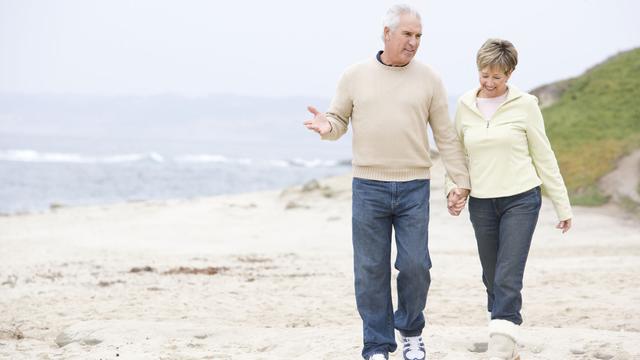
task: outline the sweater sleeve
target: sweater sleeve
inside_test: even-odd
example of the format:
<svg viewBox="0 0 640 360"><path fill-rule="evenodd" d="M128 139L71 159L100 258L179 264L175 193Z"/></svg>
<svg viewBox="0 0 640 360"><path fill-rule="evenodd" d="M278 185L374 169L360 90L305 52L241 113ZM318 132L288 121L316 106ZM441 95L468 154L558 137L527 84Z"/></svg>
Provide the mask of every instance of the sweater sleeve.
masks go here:
<svg viewBox="0 0 640 360"><path fill-rule="evenodd" d="M336 140L346 133L352 112L353 108L353 99L349 89L349 82L347 72L341 76L341 77L338 83L337 90L326 114L325 114L331 125L331 129L329 133L320 137L324 140Z"/></svg>
<svg viewBox="0 0 640 360"><path fill-rule="evenodd" d="M462 145L458 137L450 120L447 103L446 92L441 80L437 78L434 88L434 92L429 105L429 123L433 131L435 141L442 158L447 174L459 188L471 189L467 164Z"/></svg>
<svg viewBox="0 0 640 360"><path fill-rule="evenodd" d="M468 168L468 155L464 147L464 135L462 131L462 128L460 116L461 112L460 111L461 101L458 101L456 111L454 125L457 136L462 146L463 151L465 156L465 162ZM445 193L446 197L453 189L459 187L452 179L446 171L445 173L445 187L444 185Z"/></svg>
<svg viewBox="0 0 640 360"><path fill-rule="evenodd" d="M538 105L537 98L531 95L531 99L527 104L527 125L526 134L530 153L536 170L542 182L542 186L552 201L557 215L560 221L572 218L572 213L567 191L562 177L559 168L556 158L546 134L542 114Z"/></svg>

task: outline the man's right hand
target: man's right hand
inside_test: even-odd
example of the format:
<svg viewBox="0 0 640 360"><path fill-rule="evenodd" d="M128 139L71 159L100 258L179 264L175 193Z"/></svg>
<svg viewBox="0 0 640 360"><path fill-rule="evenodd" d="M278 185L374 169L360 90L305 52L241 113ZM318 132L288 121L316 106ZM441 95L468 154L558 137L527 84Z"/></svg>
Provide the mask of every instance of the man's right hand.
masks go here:
<svg viewBox="0 0 640 360"><path fill-rule="evenodd" d="M315 107L309 106L307 108L309 112L313 114L315 118L305 121L304 124L306 128L314 131L321 135L325 135L329 133L332 129L331 124L324 114L319 112Z"/></svg>

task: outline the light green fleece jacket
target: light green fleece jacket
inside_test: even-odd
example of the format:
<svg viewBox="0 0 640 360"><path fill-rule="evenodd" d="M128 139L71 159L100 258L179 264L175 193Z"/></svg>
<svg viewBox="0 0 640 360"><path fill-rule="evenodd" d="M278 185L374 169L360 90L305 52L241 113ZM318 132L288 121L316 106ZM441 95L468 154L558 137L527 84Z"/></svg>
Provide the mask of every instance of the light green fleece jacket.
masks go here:
<svg viewBox="0 0 640 360"><path fill-rule="evenodd" d="M321 137L326 140L336 140L347 131L348 125L352 124L353 177L385 181L405 181L430 178L431 159L427 125L431 126L438 149L448 172L460 187L469 188L469 177L463 150L449 117L446 92L441 80L430 67L414 60L402 67L393 67L382 64L375 57L347 68L339 82L335 96L326 114L332 128L330 133Z"/></svg>
<svg viewBox="0 0 640 360"><path fill-rule="evenodd" d="M468 161L471 184L471 196L478 198L493 198L509 196L521 193L537 186L542 185L553 204L559 220L565 220L573 217L566 188L559 170L556 158L545 132L543 119L536 97L509 85L507 98L499 107L490 119L485 119L477 107L476 100L478 89L473 89L462 96L458 102L455 120L455 127L459 138L463 144ZM446 188L449 192L455 185L448 178Z"/></svg>

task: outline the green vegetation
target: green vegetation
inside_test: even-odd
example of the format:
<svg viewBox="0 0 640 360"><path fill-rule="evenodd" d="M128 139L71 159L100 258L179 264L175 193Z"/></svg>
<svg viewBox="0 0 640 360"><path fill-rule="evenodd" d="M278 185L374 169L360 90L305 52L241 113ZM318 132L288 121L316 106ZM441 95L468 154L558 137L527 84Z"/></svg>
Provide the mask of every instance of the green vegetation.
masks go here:
<svg viewBox="0 0 640 360"><path fill-rule="evenodd" d="M569 81L569 85L557 102L543 110L547 132L555 152L573 204L580 205L597 205L607 202L607 197L600 193L597 187L597 180L615 168L618 159L633 150L640 147L640 47L617 55L591 69L581 76Z"/></svg>
<svg viewBox="0 0 640 360"><path fill-rule="evenodd" d="M571 203L575 205L590 206L598 206L604 204L608 202L610 198L609 196L603 194L598 187L596 183L582 188L578 191L573 192L569 189L569 194L571 199Z"/></svg>

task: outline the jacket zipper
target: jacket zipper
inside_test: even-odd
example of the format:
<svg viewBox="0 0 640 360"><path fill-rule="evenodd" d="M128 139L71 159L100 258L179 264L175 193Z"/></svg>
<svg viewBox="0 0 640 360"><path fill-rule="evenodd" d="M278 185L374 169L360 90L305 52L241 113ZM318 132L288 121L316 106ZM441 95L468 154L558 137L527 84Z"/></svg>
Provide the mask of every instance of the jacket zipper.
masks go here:
<svg viewBox="0 0 640 360"><path fill-rule="evenodd" d="M516 98L509 99L505 101L505 102L501 104L491 118L495 117L495 113L496 113L503 107L510 102L515 100L519 98L520 97L516 97ZM470 107L470 106L465 103L470 109L483 117L477 109L477 106L475 109ZM484 128L488 129L489 127L489 125L490 119L487 119L486 122L486 127ZM488 131L487 129L487 133L488 135Z"/></svg>

